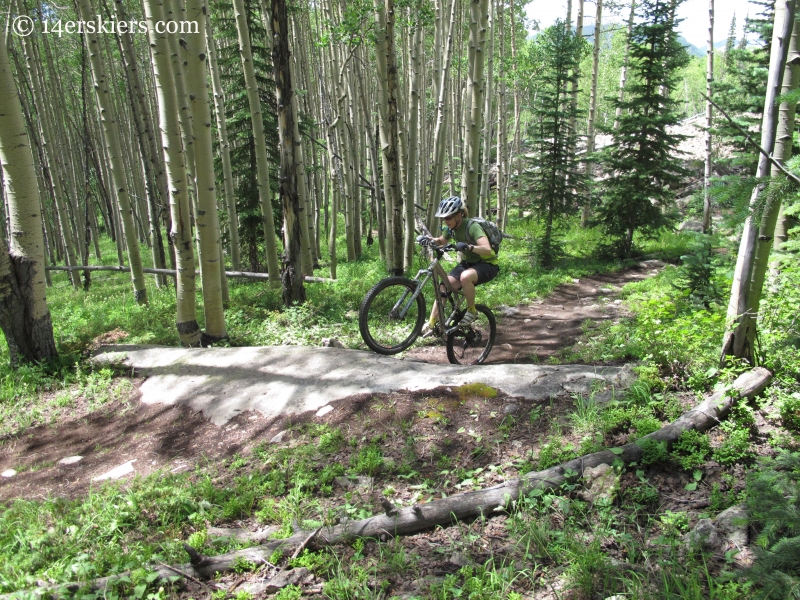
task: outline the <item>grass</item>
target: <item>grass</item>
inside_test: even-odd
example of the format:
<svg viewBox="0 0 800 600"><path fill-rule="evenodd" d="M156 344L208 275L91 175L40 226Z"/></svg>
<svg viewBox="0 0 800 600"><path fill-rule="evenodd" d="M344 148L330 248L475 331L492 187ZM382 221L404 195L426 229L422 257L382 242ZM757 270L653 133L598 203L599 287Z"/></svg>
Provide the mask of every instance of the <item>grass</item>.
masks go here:
<svg viewBox="0 0 800 600"><path fill-rule="evenodd" d="M487 474L515 473L509 464L477 469L473 462L507 442L514 427L539 425L544 411L538 410L530 418L498 420L498 436L462 456L450 449L451 435L442 435L429 447L409 434L411 422L398 424L396 435L407 438L407 450L395 466L385 461L383 437L353 439L346 430L313 424L292 429L297 444L259 447L224 464L206 464L186 474L157 474L121 485L105 484L81 499L18 500L0 507L0 593L30 588L39 580L58 583L134 570L119 595L160 597L143 566L155 560L184 562L183 540L211 555L238 547L211 542L205 527L241 520L275 526L280 538L291 534L295 524L309 528L369 516L378 511L362 489L333 494L336 477L366 475L375 478L374 487L401 504L485 486ZM442 578L421 583L420 598L520 598L531 589L558 583L579 597L715 598L721 600L750 597L753 591L747 582L717 580L718 569L696 555L678 555L688 517L660 510L658 491L644 463L620 474L624 481L615 504L590 506L575 496L573 487L521 499L514 511L497 519L449 528L439 539L441 560L459 551L472 562ZM725 312L721 304L699 310L679 287L680 267L667 267L659 276L625 287L621 295L634 318L587 329L583 340L560 358L565 361L637 360L640 379L627 395L600 406L592 397L576 399L574 410L562 420L552 419L535 456L520 459L515 468L525 471L550 466L597 449L636 439L675 418L683 409L679 394L703 393L719 382L729 382L739 371L715 368ZM4 347L0 352L0 434L6 435L84 407L90 411L126 395L126 380L111 370L86 367L81 355L97 336L117 328L127 334L126 343L178 344L174 326L175 301L171 289L158 290L148 278L149 307L134 304L127 274L94 274L89 291L73 291L64 274L55 274L48 295L61 359L53 364L9 369ZM231 345L268 344L318 344L323 337L335 337L349 347L360 347L356 313L362 296L386 273L373 244L361 259L347 264L342 242L338 282L307 285L308 303L288 309L281 306L280 291L263 283L230 280L231 304L226 313ZM627 266L594 260L588 251L599 241L599 232L572 227L564 236L565 257L552 272L540 270L532 253L536 232L525 223L516 223L501 253L502 277L479 290L479 298L493 306L531 302L571 279ZM418 579L423 569L415 548L399 539L383 545L364 540L334 549L303 552L291 565L308 567L323 580L327 598L378 598L397 581ZM800 274L788 269L785 288L765 295L765 324L761 342L767 365L775 370L777 383L764 405L798 429L800 399L796 296ZM662 448L649 449L648 459L675 472L691 472L713 455L730 474L738 463L752 466L750 425L742 421L714 431L723 440L712 450L705 435L687 439L671 453ZM642 248L670 262L691 251L691 236L665 234ZM731 477L709 490L713 510L721 510L742 498ZM775 436L777 446L800 443L796 434L788 431ZM488 541L500 529L508 544L500 551ZM108 240L103 240L104 262L111 263L116 255ZM436 432L447 433L447 410L441 409ZM730 263L720 262L715 271L722 282L729 274ZM279 594L284 599L300 597L300 588L288 587ZM438 468L438 479L422 477L423 465ZM391 417L388 404L372 406L381 418ZM198 320L202 323L202 297L198 297ZM256 566L240 564L243 573Z"/></svg>

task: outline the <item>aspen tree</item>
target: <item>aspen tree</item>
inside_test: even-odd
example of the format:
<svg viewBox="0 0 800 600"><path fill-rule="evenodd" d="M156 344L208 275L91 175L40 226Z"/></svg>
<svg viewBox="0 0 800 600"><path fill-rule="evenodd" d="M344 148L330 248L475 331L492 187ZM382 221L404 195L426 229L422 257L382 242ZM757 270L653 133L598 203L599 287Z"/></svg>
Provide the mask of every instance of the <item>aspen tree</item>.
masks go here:
<svg viewBox="0 0 800 600"><path fill-rule="evenodd" d="M0 242L0 325L8 345L11 364L15 368L19 363L42 361L54 358L57 354L53 333L52 322L46 298L45 253L42 231L43 222L32 152L8 55L5 40L0 40L0 163L3 167L5 200L8 204L7 212L9 233L7 246L5 241Z"/></svg>
<svg viewBox="0 0 800 600"><path fill-rule="evenodd" d="M280 191L285 227L285 250L284 267L281 275L284 303L289 306L306 300L301 262L301 226L304 216L301 211L300 200L298 193L298 168L295 144L300 142L294 138L297 131L292 101L293 92L291 74L289 44L288 38L289 32L285 0L271 0L271 31L274 41L272 53L278 110L277 115L281 161L280 174Z"/></svg>
<svg viewBox="0 0 800 600"><path fill-rule="evenodd" d="M221 260L220 233L213 158L213 150L206 60L207 56L205 29L207 8L203 0L186 0L186 16L189 24L196 26L184 36L185 44L181 44L186 56L186 86L190 104L194 137L196 177L197 209L195 220L199 239L202 289L205 320L205 336L211 341L216 341L227 337L223 307L222 286L221 279L224 275L224 265Z"/></svg>
<svg viewBox="0 0 800 600"><path fill-rule="evenodd" d="M279 282L280 276L277 248L277 239L274 227L274 217L272 207L272 195L269 180L269 170L266 149L266 139L261 102L259 98L252 53L249 29L247 23L243 0L234 0L233 4L239 41L239 47L243 68L252 123L255 148L257 172L257 179L265 238L267 266L271 282Z"/></svg>
<svg viewBox="0 0 800 600"><path fill-rule="evenodd" d="M579 90L580 70L580 63L578 63L573 74L571 85L571 100L570 102L571 116L569 120L569 126L572 131L577 133L578 94ZM583 36L583 27L585 3L584 0L577 0L577 13L575 27L575 36L578 40L582 40ZM599 34L595 31L595 39ZM574 147L570 150L574 153ZM568 31L570 31L568 22Z"/></svg>
<svg viewBox="0 0 800 600"><path fill-rule="evenodd" d="M196 318L196 281L194 252L191 230L187 174L184 163L177 97L169 45L164 33L157 33L155 24L165 19L161 0L144 0L144 8L147 22L155 85L158 99L160 136L169 188L169 197L172 227L169 233L176 256L177 269L176 286L176 324L181 343L186 346L199 346L201 334Z"/></svg>
<svg viewBox="0 0 800 600"><path fill-rule="evenodd" d="M510 0L511 26L512 67L513 75L514 101L513 150L515 158L515 168L517 188L518 210L518 217L522 218L522 198L520 194L521 156L521 141L520 126L521 114L520 89L518 78L516 16L514 5L514 0ZM511 178L509 173L509 188Z"/></svg>
<svg viewBox="0 0 800 600"><path fill-rule="evenodd" d="M627 74L630 51L630 46L631 34L633 27L635 15L636 0L631 0L629 16L627 24L627 32L623 63L620 73L620 79L618 97L618 104L615 113L614 129L616 130L619 126L619 119L622 112L622 103L624 99L625 89L627 78Z"/></svg>
<svg viewBox="0 0 800 600"><path fill-rule="evenodd" d="M411 42L410 69L408 76L410 86L408 111L409 115L406 172L406 217L404 257L404 268L408 273L413 265L414 233L414 205L421 202L417 180L417 175L419 168L419 114L421 101L420 96L422 91L419 87L420 81L419 76L421 67L423 27L418 15L414 28ZM411 20L411 14L409 9L409 20Z"/></svg>
<svg viewBox="0 0 800 600"><path fill-rule="evenodd" d="M381 126L380 130L384 176L384 191L386 199L387 213L391 213L391 218L387 224L387 230L390 226L389 244L392 248L391 253L391 264L388 265L390 273L401 275L403 271L403 210L402 183L399 165L398 113L396 89L397 85L397 71L394 38L394 0L374 0L376 27L376 60L379 85L379 110Z"/></svg>
<svg viewBox="0 0 800 600"><path fill-rule="evenodd" d="M484 83L484 71L486 36L489 0L471 0L470 7L470 45L469 49L470 61L468 68L468 88L470 92L470 113L469 120L466 124L465 144L466 148L466 163L462 169L462 181L466 181L466 204L471 215L476 213L478 201L478 175L480 155L479 151L481 138Z"/></svg>
<svg viewBox="0 0 800 600"><path fill-rule="evenodd" d="M118 127L114 113L108 80L106 76L97 33L86 33L84 38L88 46L91 68L97 100L109 153L110 167L115 187L122 225L128 248L128 258L130 265L135 301L140 304L147 304L147 297L142 262L123 170ZM87 21L93 18L89 0L79 0L78 4L82 20Z"/></svg>
<svg viewBox="0 0 800 600"><path fill-rule="evenodd" d="M39 129L44 152L44 158L48 168L57 217L65 251L65 258L68 266L78 266L75 233L70 219L68 206L71 202L70 198L66 195L59 172L63 167L61 163L55 135L53 132L52 117L48 102L43 93L37 60L33 53L33 41L32 37L21 36L22 47L26 62L34 104L37 110ZM80 280L78 271L70 271L70 277L72 284L77 290L80 286Z"/></svg>
<svg viewBox="0 0 800 600"><path fill-rule="evenodd" d="M433 138L432 168L428 200L429 214L428 223L429 229L433 230L433 211L441 200L444 176L444 171L447 131L446 100L453 49L453 38L455 31L455 24L457 0L452 0L450 14L446 34L446 41L442 58L440 77L437 87L439 95L436 106L436 121ZM454 175L451 171L451 182Z"/></svg>
<svg viewBox="0 0 800 600"><path fill-rule="evenodd" d="M500 54L498 78L498 92L497 101L498 109L497 160L497 221L501 229L506 228L507 214L507 180L509 176L509 156L507 138L507 103L506 92L507 88L506 79L506 32L504 4L505 0L498 0L498 23L500 35ZM513 36L513 12L512 14L511 24Z"/></svg>
<svg viewBox="0 0 800 600"><path fill-rule="evenodd" d="M751 311L757 314L759 307L774 238L776 237L776 227L783 204L781 192L775 190L769 190L761 215L755 253L753 271L750 284L750 300ZM783 100L778 109L777 126L773 156L784 164L792 157L793 137L796 124L796 102ZM787 98L800 87L800 57L798 15L796 10L794 17L792 34L789 45L789 50L784 70L781 97ZM780 187L780 183L785 177L775 165L771 165L770 176L776 187Z"/></svg>
<svg viewBox="0 0 800 600"><path fill-rule="evenodd" d="M712 173L712 135L711 130L713 122L713 108L711 101L713 94L714 64L714 40L713 36L714 20L714 0L709 0L709 20L707 54L706 87L706 121L705 144L704 175L704 202L702 228L704 233L711 234L711 200L709 192L710 180Z"/></svg>
<svg viewBox="0 0 800 600"><path fill-rule="evenodd" d="M208 65L211 77L220 154L223 170L223 186L225 201L225 206L228 218L228 234L229 248L232 264L234 270L241 270L241 260L239 234L239 223L233 185L233 178L230 155L230 143L228 137L225 110L224 92L222 88L214 40L212 35L211 18L206 18L206 36L209 59Z"/></svg>
<svg viewBox="0 0 800 600"><path fill-rule="evenodd" d="M128 88L128 100L135 127L147 183L148 210L152 240L153 263L156 268L165 268L165 255L159 221L159 211L167 202L167 183L162 160L156 141L148 104L144 99L144 91L141 80L131 35L118 33L116 37ZM122 0L114 0L115 11L119 22L130 21ZM156 280L159 287L167 284L166 275L157 275Z"/></svg>
<svg viewBox="0 0 800 600"><path fill-rule="evenodd" d="M592 75L591 76L589 110L587 128L586 165L586 174L588 178L588 192L583 203L581 222L582 227L588 227L591 214L591 207L594 171L594 162L592 156L595 150L595 141L597 98L600 46L602 31L602 20L603 0L596 0L596 14L594 34Z"/></svg>
<svg viewBox="0 0 800 600"><path fill-rule="evenodd" d="M480 177L481 177L478 207L478 215L485 218L488 214L490 189L489 182L490 159L492 147L493 129L493 87L495 43L494 8L495 0L489 0L488 26L489 30L488 51L486 74L484 86L484 94L483 141L483 148Z"/></svg>
<svg viewBox="0 0 800 600"><path fill-rule="evenodd" d="M758 229L755 223L755 216L751 214L745 221L736 264L727 314L728 325L722 344L722 363L730 356L753 362L755 357L756 320L760 291L754 296L751 286L754 269ZM777 111L774 105L780 91L794 22L795 0L776 0L768 80L761 129L761 147L769 153L774 149L776 131L774 126ZM769 174L770 163L764 155L760 153L756 176L762 178ZM760 183L753 191L750 202L751 208L756 207L764 186Z"/></svg>

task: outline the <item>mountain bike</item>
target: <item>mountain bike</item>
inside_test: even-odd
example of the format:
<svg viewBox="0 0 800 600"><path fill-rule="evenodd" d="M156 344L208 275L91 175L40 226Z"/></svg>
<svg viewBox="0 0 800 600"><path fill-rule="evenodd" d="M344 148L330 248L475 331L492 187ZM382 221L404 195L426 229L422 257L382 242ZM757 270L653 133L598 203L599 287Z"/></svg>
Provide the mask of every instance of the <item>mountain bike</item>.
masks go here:
<svg viewBox="0 0 800 600"><path fill-rule="evenodd" d="M377 283L365 296L359 310L359 328L363 339L369 348L380 354L391 355L399 353L410 347L420 335L428 314L423 289L431 281L438 315L437 325L425 336L434 335L445 340L449 362L456 364L482 364L488 356L494 343L496 334L496 320L491 310L484 305L477 304L478 318L468 325L459 325L466 311L466 300L462 291L453 288L440 262L446 251L455 250L454 244L439 246L429 238L420 235L416 242L429 252L430 263L426 268L420 269L414 279L400 276L388 277Z"/></svg>

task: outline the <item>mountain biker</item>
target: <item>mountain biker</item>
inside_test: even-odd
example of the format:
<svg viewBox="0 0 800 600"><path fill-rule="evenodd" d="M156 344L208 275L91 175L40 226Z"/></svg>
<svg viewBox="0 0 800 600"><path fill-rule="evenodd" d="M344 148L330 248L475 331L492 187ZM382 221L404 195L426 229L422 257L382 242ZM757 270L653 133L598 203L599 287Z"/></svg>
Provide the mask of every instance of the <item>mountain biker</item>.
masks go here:
<svg viewBox="0 0 800 600"><path fill-rule="evenodd" d="M480 224L474 221L469 228L469 236L475 243L470 243L467 236L468 214L467 208L459 196L451 196L441 201L436 216L443 219L442 236L432 240L440 246L454 239L461 258L461 262L448 273L450 285L455 289L462 289L467 303L467 311L459 323L464 324L472 323L478 315L475 305L476 285L485 283L495 278L499 272L498 259L491 246L490 241ZM426 328L434 329L438 318L435 304ZM444 295L446 291L443 284L440 291Z"/></svg>

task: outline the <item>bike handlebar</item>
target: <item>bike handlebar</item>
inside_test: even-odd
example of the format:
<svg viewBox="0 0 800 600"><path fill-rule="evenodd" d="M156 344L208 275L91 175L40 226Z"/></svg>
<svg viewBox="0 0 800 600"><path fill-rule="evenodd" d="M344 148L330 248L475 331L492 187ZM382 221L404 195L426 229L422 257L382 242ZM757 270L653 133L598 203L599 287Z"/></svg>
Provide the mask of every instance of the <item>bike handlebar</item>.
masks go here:
<svg viewBox="0 0 800 600"><path fill-rule="evenodd" d="M428 237L423 235L419 235L416 240L416 243L423 247L428 247L438 252L442 253L449 250L456 250L456 246L454 244L450 243L441 246L435 243L433 238Z"/></svg>

